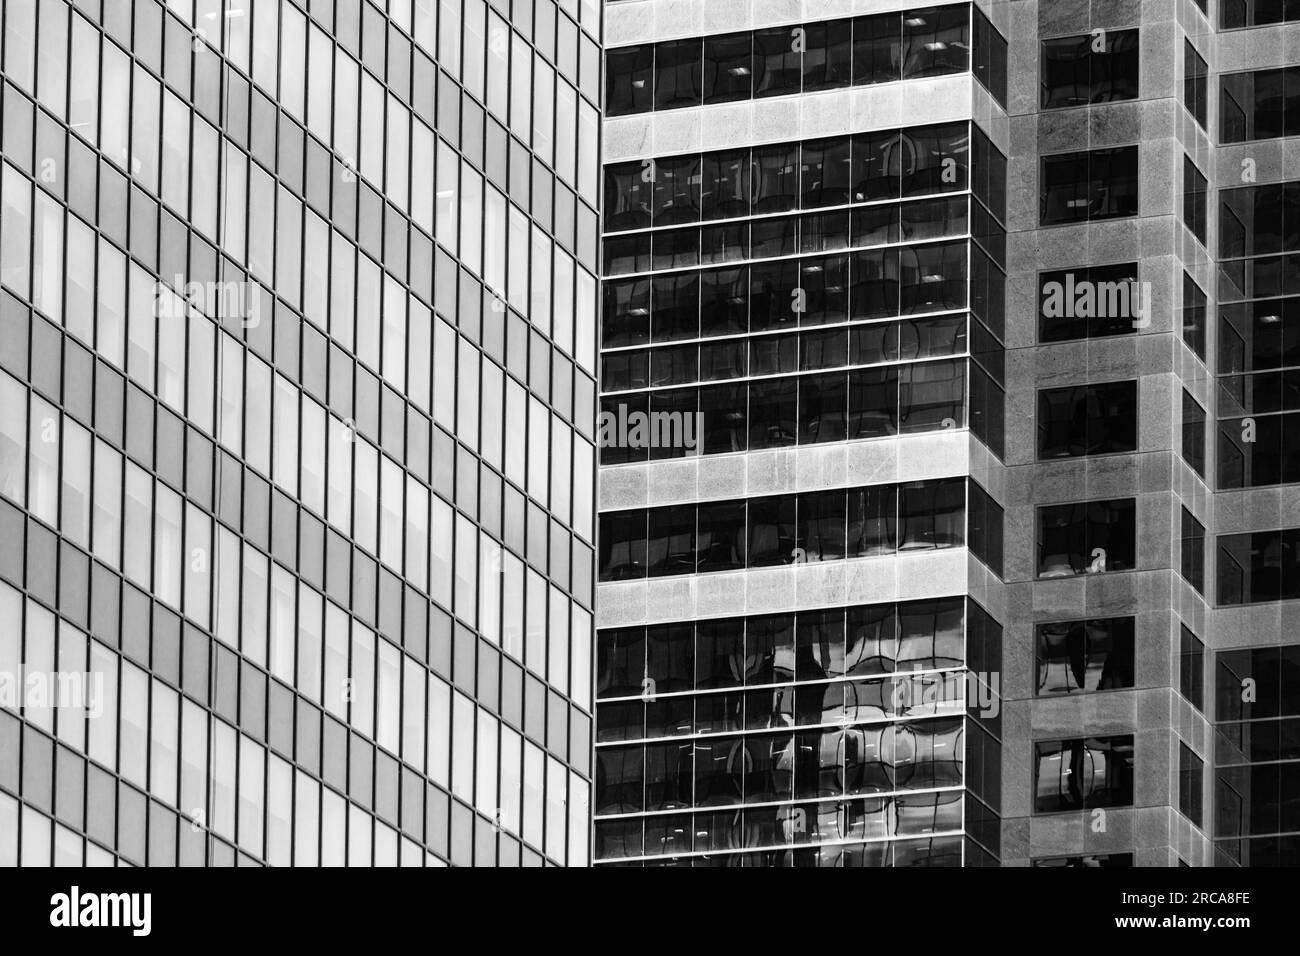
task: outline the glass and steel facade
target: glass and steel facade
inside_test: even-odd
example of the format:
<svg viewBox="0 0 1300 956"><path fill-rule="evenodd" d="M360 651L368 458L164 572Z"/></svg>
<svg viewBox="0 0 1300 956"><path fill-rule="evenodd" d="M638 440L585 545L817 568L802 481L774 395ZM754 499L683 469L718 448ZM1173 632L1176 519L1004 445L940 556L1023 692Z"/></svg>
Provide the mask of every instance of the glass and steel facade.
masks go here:
<svg viewBox="0 0 1300 956"><path fill-rule="evenodd" d="M1005 105L1006 42L978 7L955 4L809 22L728 22L727 31L682 39L660 4L608 5L603 224L595 834L596 865L773 866L932 866L993 864L999 849L1000 726L996 683L1002 631L995 614L1002 569L1002 512L996 488L1003 438L1007 159L994 121ZM866 113L886 96L916 97L906 122L824 122L836 110ZM798 108L814 93L824 100L822 123L797 122ZM964 114L932 105L945 92L967 97Z"/></svg>
<svg viewBox="0 0 1300 956"><path fill-rule="evenodd" d="M592 767L594 520L601 7L595 0L79 0L4 0L0 106L0 593L0 865L587 865Z"/></svg>

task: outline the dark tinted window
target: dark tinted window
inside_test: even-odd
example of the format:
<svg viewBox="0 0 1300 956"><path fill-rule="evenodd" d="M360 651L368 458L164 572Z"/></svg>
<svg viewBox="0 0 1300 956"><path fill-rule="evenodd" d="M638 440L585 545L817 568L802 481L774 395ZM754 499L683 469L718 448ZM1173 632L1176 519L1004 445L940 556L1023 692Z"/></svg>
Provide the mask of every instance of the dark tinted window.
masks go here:
<svg viewBox="0 0 1300 956"><path fill-rule="evenodd" d="M752 50L752 37L749 32L707 37L704 40L703 103L707 104L746 100L752 98L753 73Z"/></svg>
<svg viewBox="0 0 1300 956"><path fill-rule="evenodd" d="M1208 217L1208 190L1206 177L1201 173L1189 156L1185 156L1183 170L1183 219L1186 226L1203 245L1207 242Z"/></svg>
<svg viewBox="0 0 1300 956"><path fill-rule="evenodd" d="M1126 617L1046 623L1037 626L1037 678L1035 692L1038 696L1055 696L1134 687L1134 644L1135 618Z"/></svg>
<svg viewBox="0 0 1300 956"><path fill-rule="evenodd" d="M1217 536L1217 600L1219 605L1234 605L1300 598L1300 528Z"/></svg>
<svg viewBox="0 0 1300 956"><path fill-rule="evenodd" d="M1203 825L1203 807L1204 761L1184 743L1180 742L1179 753L1179 810L1190 822L1199 827Z"/></svg>
<svg viewBox="0 0 1300 956"><path fill-rule="evenodd" d="M1041 507L1038 511L1038 577L1047 578L1133 569L1135 565L1136 507L1134 498L1106 501L1096 501Z"/></svg>
<svg viewBox="0 0 1300 956"><path fill-rule="evenodd" d="M1065 740L1041 741L1035 744L1035 812L1042 813L1129 806L1133 805L1134 735L1119 736L1078 738Z"/></svg>
<svg viewBox="0 0 1300 956"><path fill-rule="evenodd" d="M1208 65L1195 49L1190 40L1184 39L1184 106L1203 129L1207 129L1208 89Z"/></svg>
<svg viewBox="0 0 1300 956"><path fill-rule="evenodd" d="M1040 211L1042 225L1100 220L1137 215L1138 209L1138 146L1129 146L1042 157Z"/></svg>
<svg viewBox="0 0 1300 956"><path fill-rule="evenodd" d="M1138 30L1099 30L1086 34L1042 41L1042 107L1046 109L1134 99L1137 95L1139 75Z"/></svg>
<svg viewBox="0 0 1300 956"><path fill-rule="evenodd" d="M1184 506L1181 511L1181 561L1180 570L1183 577L1200 593L1204 593L1205 547L1205 528Z"/></svg>
<svg viewBox="0 0 1300 956"><path fill-rule="evenodd" d="M610 49L606 55L606 115L615 116L647 111L653 107L654 78L654 47L650 45Z"/></svg>
<svg viewBox="0 0 1300 956"><path fill-rule="evenodd" d="M1137 446L1137 381L1092 384L1040 390L1038 394L1038 456L1040 460L1135 451Z"/></svg>
<svg viewBox="0 0 1300 956"><path fill-rule="evenodd" d="M1221 79L1221 143L1230 143L1297 135L1300 131L1300 67L1283 68L1230 74Z"/></svg>
<svg viewBox="0 0 1300 956"><path fill-rule="evenodd" d="M703 44L702 39L666 41L655 46L655 78L654 101L655 109L663 109L699 105L702 101Z"/></svg>
<svg viewBox="0 0 1300 956"><path fill-rule="evenodd" d="M1133 262L1040 273L1039 280L1039 341L1052 342L1133 333L1136 329L1135 316L1139 319L1148 305L1141 300L1142 288L1138 282L1138 263Z"/></svg>
<svg viewBox="0 0 1300 956"><path fill-rule="evenodd" d="M1180 693L1199 711L1204 710L1204 687L1205 647L1202 641L1185 625L1181 625L1179 667Z"/></svg>
<svg viewBox="0 0 1300 956"><path fill-rule="evenodd" d="M1205 475L1206 423L1206 412L1185 389L1182 394L1182 458L1204 479Z"/></svg>
<svg viewBox="0 0 1300 956"><path fill-rule="evenodd" d="M1204 361L1206 353L1207 298L1205 293L1185 271L1183 282L1182 331L1184 341L1195 354Z"/></svg>

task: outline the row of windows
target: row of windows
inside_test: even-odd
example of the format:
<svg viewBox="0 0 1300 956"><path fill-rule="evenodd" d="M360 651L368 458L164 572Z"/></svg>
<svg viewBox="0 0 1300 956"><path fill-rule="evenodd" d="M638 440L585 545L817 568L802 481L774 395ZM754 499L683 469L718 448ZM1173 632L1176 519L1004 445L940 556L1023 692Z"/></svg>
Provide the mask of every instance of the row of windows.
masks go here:
<svg viewBox="0 0 1300 956"><path fill-rule="evenodd" d="M607 348L767 331L794 327L964 309L968 302L993 330L1001 332L1006 276L967 240L914 246L892 247L838 255L779 260L743 267L668 274L606 283L603 327L609 334L602 344Z"/></svg>
<svg viewBox="0 0 1300 956"><path fill-rule="evenodd" d="M826 845L810 848L765 850L725 853L714 852L688 856L658 857L628 863L610 862L603 866L712 868L717 867L793 868L961 867L964 860L988 860L983 865L994 865L993 858L972 840L955 835L922 839Z"/></svg>
<svg viewBox="0 0 1300 956"><path fill-rule="evenodd" d="M961 123L861 133L855 135L673 156L605 166L604 230L610 232L889 200L971 190L1001 220L1005 218L1006 160L977 125Z"/></svg>
<svg viewBox="0 0 1300 956"><path fill-rule="evenodd" d="M598 747L595 810L597 815L759 803L960 786L963 778L964 748L964 719L958 717L785 733L754 733L687 741Z"/></svg>
<svg viewBox="0 0 1300 956"><path fill-rule="evenodd" d="M1000 266L1005 264L1005 230L989 217L983 206L963 196L949 199L932 199L891 206L871 206L858 209L763 218L750 221L618 236L605 240L606 272L611 275L705 265L714 265L905 242L912 243L971 233L994 257Z"/></svg>
<svg viewBox="0 0 1300 956"><path fill-rule="evenodd" d="M698 504L604 513L600 516L600 560L598 581L608 581L815 562L910 551L961 547L965 541L966 479L944 480Z"/></svg>
<svg viewBox="0 0 1300 956"><path fill-rule="evenodd" d="M1227 29L1275 24L1300 20L1300 8L1291 0L1220 0L1220 27Z"/></svg>
<svg viewBox="0 0 1300 956"><path fill-rule="evenodd" d="M955 314L753 337L749 340L731 337L717 341L606 352L602 357L602 393L616 392L841 367L879 364L962 354L967 351L968 315Z"/></svg>
<svg viewBox="0 0 1300 956"><path fill-rule="evenodd" d="M598 669L597 696L601 700L636 697L648 700L659 695L724 688L755 687L788 682L958 667L969 660L973 667L989 670L990 655L999 652L1000 626L988 633L972 614L968 639L965 631L964 598L956 597L792 613L600 630L597 640Z"/></svg>
<svg viewBox="0 0 1300 956"><path fill-rule="evenodd" d="M1300 760L1300 739L1295 735L1300 726L1300 718L1285 717L1271 720L1226 721L1217 725L1216 753L1215 760L1216 766L1228 766L1252 763L1274 763L1284 760Z"/></svg>
<svg viewBox="0 0 1300 956"><path fill-rule="evenodd" d="M2 585L5 640L0 641L0 672L15 677L24 689L9 705L28 722L172 807L200 829L209 828L256 858L287 865L293 818L314 829L317 814L309 803L290 806L292 764L98 641L87 637L30 600L24 603L19 592ZM354 630L352 672L338 671L336 695L352 696L353 728L396 752L399 735L404 763L476 806L537 846L564 856L565 807L576 801L572 850L585 845L585 782L553 758L435 676L407 661L403 671L396 647ZM269 719L284 725L270 729L286 753L297 748L300 765L319 766L326 781L350 793L364 807L381 811L397 823L399 765L328 718L313 733L299 725L297 747L292 747L293 712L278 715L273 702ZM543 764L551 764L553 842L542 840L541 820L523 821L525 787L540 806ZM25 766L25 791L53 778L52 767ZM236 673L212 672L214 694L234 693ZM243 724L262 717L241 681ZM347 649L327 656L323 670L346 668ZM319 784L298 769L299 787L305 793L320 792ZM31 748L28 761L52 760L51 745ZM40 695L30 689L57 674L65 679ZM207 659L186 661L186 667L206 673ZM452 748L451 724L467 729ZM25 731L32 745L47 741Z"/></svg>
<svg viewBox="0 0 1300 956"><path fill-rule="evenodd" d="M966 427L966 360L960 359L844 372L812 374L744 383L619 395L603 399L601 464L606 464L805 445Z"/></svg>
<svg viewBox="0 0 1300 956"><path fill-rule="evenodd" d="M621 819L598 820L595 825L596 861L645 856L657 857L691 853L723 854L748 848L833 843L858 840L887 841L893 838L924 836L962 829L962 791L945 791L873 798L679 814L667 814ZM819 865L890 865L883 860L891 854L889 841L851 846L821 846ZM837 858L860 854L877 859L852 863Z"/></svg>
<svg viewBox="0 0 1300 956"><path fill-rule="evenodd" d="M793 727L828 727L879 722L899 718L913 719L964 714L968 706L969 682L966 672L957 671L869 680L836 681L829 683L804 683L769 689L639 699L598 705L598 743L708 735ZM986 694L991 707L993 694Z"/></svg>
<svg viewBox="0 0 1300 956"><path fill-rule="evenodd" d="M606 111L612 116L818 91L963 72L971 68L972 14L976 20L974 73L1004 105L1006 101L1006 42L974 5L960 4L704 37L664 41L660 43L610 49L606 53Z"/></svg>

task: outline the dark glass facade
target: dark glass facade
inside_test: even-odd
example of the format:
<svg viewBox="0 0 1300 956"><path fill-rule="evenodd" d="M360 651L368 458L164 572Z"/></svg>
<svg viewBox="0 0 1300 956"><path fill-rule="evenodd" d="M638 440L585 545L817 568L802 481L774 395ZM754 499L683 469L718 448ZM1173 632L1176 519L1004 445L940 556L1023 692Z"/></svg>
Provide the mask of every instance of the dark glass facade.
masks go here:
<svg viewBox="0 0 1300 956"><path fill-rule="evenodd" d="M797 96L870 97L892 85L969 80L995 111L1007 102L1006 40L973 4L927 8L632 43L627 19L606 56L607 140L603 188L599 586L595 860L599 865L756 866L942 866L995 864L1000 850L1000 623L955 580L927 599L861 603L800 597L779 613L689 613L665 588L709 598L783 575L893 575L896 562L974 558L994 582L1003 574L1003 509L994 492L958 468L893 481L851 468L833 484L807 478L781 494L743 487L658 491L671 477L800 458L811 476L819 454L944 446L971 433L996 462L1004 449L1007 159L973 119L873 127L780 141L726 135L708 148L629 149L624 130L670 130L693 111L759 112Z"/></svg>

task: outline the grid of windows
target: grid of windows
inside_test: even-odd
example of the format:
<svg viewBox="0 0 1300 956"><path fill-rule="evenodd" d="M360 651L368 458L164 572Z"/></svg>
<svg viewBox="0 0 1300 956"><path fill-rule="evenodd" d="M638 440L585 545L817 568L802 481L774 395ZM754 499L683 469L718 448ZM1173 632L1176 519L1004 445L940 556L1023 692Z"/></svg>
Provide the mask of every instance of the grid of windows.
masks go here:
<svg viewBox="0 0 1300 956"><path fill-rule="evenodd" d="M720 853L773 845L842 843L961 831L963 764L980 774L997 760L997 741L968 722L964 749L960 742L968 692L966 667L997 667L1002 629L972 602L954 598L602 631L599 635L596 860ZM878 814L900 813L897 824L880 830ZM988 741L988 749L972 752L970 740ZM884 853L888 844L872 842L869 852ZM896 746L905 746L906 756L890 757Z"/></svg>
<svg viewBox="0 0 1300 956"><path fill-rule="evenodd" d="M1252 487L1300 481L1300 459L1294 452L1295 433L1300 422L1300 268L1300 181L1224 190L1220 193L1220 256L1217 387L1217 474L1220 488Z"/></svg>
<svg viewBox="0 0 1300 956"><path fill-rule="evenodd" d="M131 862L520 862L586 862L589 774L598 176L599 7L594 0L516 3L509 19L481 0L315 5L234 0L214 33L205 2L84 4L14 0L5 6L0 188L0 383L5 405L0 470L6 526L23 545L5 566L6 636L92 647L94 675L115 681L120 757L94 740L60 740L96 779L109 820L31 814L31 845L61 846L63 824ZM22 708L18 734L40 753L42 725ZM45 814L33 776L11 790ZM136 762L138 738L159 761Z"/></svg>
<svg viewBox="0 0 1300 956"><path fill-rule="evenodd" d="M615 165L606 169L606 247L602 353L602 419L612 425L660 413L698 418L701 440L668 445L601 438L603 464L941 429L969 425L1000 454L1004 372L1002 352L1005 161L978 128L962 123ZM887 368L794 377L817 369L888 364ZM898 365L894 363L966 353L977 360ZM732 384L681 388L669 387L724 379ZM807 255L856 246L870 247L832 255ZM720 219L727 222L683 228L683 223ZM899 202L899 197L939 194L938 198ZM785 214L792 210L829 208L839 211Z"/></svg>
<svg viewBox="0 0 1300 956"><path fill-rule="evenodd" d="M612 117L638 113L820 91L971 71L972 15L975 21L974 75L1006 106L1006 41L973 4L954 4L830 21L813 22L610 49L606 55L606 112Z"/></svg>
<svg viewBox="0 0 1300 956"><path fill-rule="evenodd" d="M604 167L600 460L615 488L678 470L668 459L967 429L1001 456L1005 375L1006 160L975 122L954 122L638 159ZM819 610L743 620L685 622L600 632L595 859L603 865L987 865L1000 852L1000 721L965 701L996 696L997 653L979 652L904 666L916 626L948 637L934 619L940 604L960 639L964 603L968 643L1000 642L1002 628L974 604L955 598L894 607ZM598 574L603 589L660 576L756 569L963 547L1001 576L1003 508L965 477L627 510L616 492L600 519ZM977 9L956 5L614 49L607 55L608 102L616 116L967 71L1005 104L1006 42ZM845 665L869 611L881 660ZM953 37L931 35L937 16L961 27ZM605 653L621 657L607 687Z"/></svg>
<svg viewBox="0 0 1300 956"><path fill-rule="evenodd" d="M958 547L966 543L966 479L956 478L714 502L601 513L599 580L608 581L764 567Z"/></svg>
<svg viewBox="0 0 1300 956"><path fill-rule="evenodd" d="M1215 670L1216 702L1213 835L1218 866L1292 866L1300 849L1300 827L1293 809L1294 795L1300 783L1300 749L1297 744L1300 721L1300 645L1286 644L1217 652Z"/></svg>

